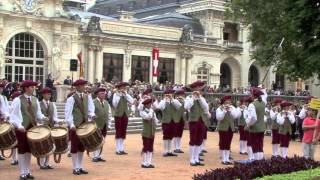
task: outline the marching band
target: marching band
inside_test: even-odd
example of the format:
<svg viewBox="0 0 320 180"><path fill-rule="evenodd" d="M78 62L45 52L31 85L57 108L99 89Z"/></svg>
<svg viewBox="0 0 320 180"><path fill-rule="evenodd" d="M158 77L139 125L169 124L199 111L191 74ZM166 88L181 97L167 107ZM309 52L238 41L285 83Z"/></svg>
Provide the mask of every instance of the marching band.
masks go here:
<svg viewBox="0 0 320 180"><path fill-rule="evenodd" d="M116 155L126 155L124 145L130 113L130 106L137 102L137 109L142 120L142 137L141 168L155 168L152 162L155 134L157 126L161 125L163 136L163 157L175 156L179 153L184 153L181 142L184 129L187 125L190 133L189 148L190 166L204 166L202 157L205 152L205 142L210 116L209 107L203 93L205 83L197 81L189 85L192 91L187 97L184 89L166 89L162 100L158 101L152 94L152 89L148 89L143 92L140 100L135 102L127 90L128 83L122 82L117 84L110 103L106 100L108 92L103 86L94 90L94 100L90 93L86 91L87 81L80 79L72 83L76 90L67 97L65 108L65 120L59 120L57 116L57 109L55 103L50 101L52 92L50 88L44 88L41 92L43 100L39 101L33 94L36 83L27 79L21 83L22 92L14 92L11 97L13 101L10 107L6 97L0 95L0 126L11 124L7 134L0 134L0 136L12 136L12 142L5 144L0 137L0 150L12 150L12 165L19 165L21 180L34 179L30 171L31 155L35 156L41 169L54 169L49 163L49 157L53 153L55 162L61 162L58 157L70 150L74 175L88 174L88 171L84 169L82 161L85 149L93 154L92 162L105 162L101 155L103 146L107 132L111 127L112 116L114 116L116 149ZM267 101L265 89L257 88L252 88L252 97L248 96L241 98L236 107L232 105L232 96L223 96L220 100L220 105L216 110L215 115L218 122L217 129L219 136L219 146L221 162L224 166L232 164L230 153L233 136L237 126L240 134L240 155L247 155L249 160L260 160L264 158L263 148L264 135L266 128L265 117ZM295 123L295 112L290 109L291 103L280 99L274 99L272 108L268 110L270 114L272 134L272 156L280 156L286 158L288 154L288 150L292 129L291 124ZM309 107L307 103L299 115L302 119L308 116ZM47 129L55 133L40 139L33 138L44 134ZM66 131L67 135L59 134L58 127ZM68 148L68 140L72 142ZM41 148L47 145L49 149ZM0 83L0 90L4 87ZM35 151L33 147L40 148Z"/></svg>

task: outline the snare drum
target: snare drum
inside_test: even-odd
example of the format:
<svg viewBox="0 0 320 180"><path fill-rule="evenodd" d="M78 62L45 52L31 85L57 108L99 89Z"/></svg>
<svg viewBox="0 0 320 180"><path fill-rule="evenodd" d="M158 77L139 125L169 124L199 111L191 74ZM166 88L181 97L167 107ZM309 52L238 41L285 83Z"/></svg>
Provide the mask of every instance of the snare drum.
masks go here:
<svg viewBox="0 0 320 180"><path fill-rule="evenodd" d="M51 131L49 127L42 125L40 126L36 126L32 128L27 131L27 136L28 142L30 149L31 152L35 157L40 158L46 157L54 152L55 148L51 136Z"/></svg>
<svg viewBox="0 0 320 180"><path fill-rule="evenodd" d="M84 122L78 129L77 127L76 133L80 141L88 152L92 152L97 150L101 148L104 143L104 139L101 132L97 127L96 123L94 122Z"/></svg>
<svg viewBox="0 0 320 180"><path fill-rule="evenodd" d="M14 128L10 123L6 122L2 123L0 123L0 150L4 150L11 149L15 146L17 145L17 141Z"/></svg>
<svg viewBox="0 0 320 180"><path fill-rule="evenodd" d="M55 149L54 154L62 154L67 152L68 148L68 129L63 127L55 127L51 129L51 134L53 141L55 145Z"/></svg>

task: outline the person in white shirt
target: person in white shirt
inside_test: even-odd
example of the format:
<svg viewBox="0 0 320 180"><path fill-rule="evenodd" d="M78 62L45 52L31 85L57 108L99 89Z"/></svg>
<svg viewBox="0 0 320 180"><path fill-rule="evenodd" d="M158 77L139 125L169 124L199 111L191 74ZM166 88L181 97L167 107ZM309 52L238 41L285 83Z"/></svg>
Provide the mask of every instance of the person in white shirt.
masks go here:
<svg viewBox="0 0 320 180"><path fill-rule="evenodd" d="M4 86L5 86L5 83L0 83L0 122L2 121L6 122L10 122L10 121L9 104L6 96L2 95ZM16 165L18 163L16 163L17 161L16 160L12 162L12 165ZM0 155L0 160L5 160L5 158Z"/></svg>
<svg viewBox="0 0 320 180"><path fill-rule="evenodd" d="M272 123L271 122L272 136L272 155L273 157L277 157L279 154L280 137L279 134L279 126L280 126L277 122L277 117L280 112L281 114L281 107L280 105L282 101L280 98L277 98L273 100L273 103L274 105L270 111L270 116Z"/></svg>
<svg viewBox="0 0 320 180"><path fill-rule="evenodd" d="M280 141L281 157L283 158L287 158L288 150L290 139L292 132L292 128L291 123L292 125L295 121L295 119L294 112L293 114L290 110L291 103L287 101L283 101L281 102L281 106L282 110L281 113L278 113L277 118L277 122L280 126L279 129Z"/></svg>
<svg viewBox="0 0 320 180"><path fill-rule="evenodd" d="M192 95L186 97L184 107L188 112L189 116L189 123L190 139L189 143L190 165L193 166L204 166L204 164L199 162L201 159L199 158L201 151L201 145L203 142L203 138L205 122L209 120L210 118L209 107L205 99L201 94L200 92L203 88L205 84L205 83L201 81L197 81L193 83L188 86L193 90Z"/></svg>
<svg viewBox="0 0 320 180"><path fill-rule="evenodd" d="M252 88L252 93L254 100L248 107L248 112L247 125L249 130L250 136L250 142L254 156L255 161L256 160L262 160L264 157L263 150L264 134L266 129L265 120L264 122L265 111L265 107L267 102L264 101L261 96L266 94L259 88Z"/></svg>
<svg viewBox="0 0 320 180"><path fill-rule="evenodd" d="M20 173L20 180L34 179L34 176L31 175L30 170L31 155L29 146L27 138L27 131L31 128L38 125L47 120L47 118L42 114L39 102L33 94L35 87L37 83L30 80L26 80L22 82L21 87L24 94L14 99L12 103L12 110L10 116L10 118L16 128L16 137L18 141L18 158Z"/></svg>
<svg viewBox="0 0 320 180"><path fill-rule="evenodd" d="M152 168L156 167L152 164L152 158L154 141L156 128L159 123L155 113L153 109L151 108L152 104L152 99L150 98L145 98L142 103L143 105L143 109L140 109L140 115L143 121L142 139L143 143L142 154L142 163L141 167L144 168Z"/></svg>
<svg viewBox="0 0 320 180"><path fill-rule="evenodd" d="M172 156L176 156L178 155L173 153L171 148L172 144L172 140L174 135L175 126L174 123L174 119L173 121L175 111L181 107L181 103L176 99L173 98L173 94L175 91L171 89L167 89L164 93L164 99L159 102L158 107L162 112L162 116L161 121L162 125L163 137L163 141L164 151L163 156L165 157Z"/></svg>
<svg viewBox="0 0 320 180"><path fill-rule="evenodd" d="M239 114L238 117L238 123L240 146L240 154L243 155L247 155L247 135L246 137L247 132L245 130L246 123L245 121L244 112L247 107L247 105L245 105L245 101L246 97L244 97L240 99L241 100L237 102L237 106L239 106L236 108Z"/></svg>
<svg viewBox="0 0 320 180"><path fill-rule="evenodd" d="M65 119L70 129L69 136L71 143L71 149L70 151L72 155L73 170L73 174L75 175L88 174L88 172L82 167L83 153L85 149L83 145L80 141L76 133L76 129L83 123L87 121L91 122L95 117L95 109L91 95L85 93L85 85L88 83L85 80L79 79L72 84L76 87L76 92L68 98L65 107Z"/></svg>
<svg viewBox="0 0 320 180"><path fill-rule="evenodd" d="M12 147L12 158L11 165L16 166L14 165L18 165L17 152L17 147L16 145L13 149ZM21 96L23 94L19 91L14 92L12 93L10 98L11 98L12 101L17 97ZM12 110L12 106L9 107L9 111L11 114ZM10 122L13 123L13 122L10 118Z"/></svg>
<svg viewBox="0 0 320 180"><path fill-rule="evenodd" d="M127 154L124 149L124 141L126 137L126 132L128 124L128 118L130 114L130 108L131 106L134 102L133 98L126 91L126 85L127 87L129 83L121 82L116 85L117 91L113 94L112 104L115 111L114 114L115 126L116 134L115 132L116 144L116 154L119 155L125 155Z"/></svg>
<svg viewBox="0 0 320 180"><path fill-rule="evenodd" d="M62 124L62 120L59 120L57 114L57 110L56 106L54 102L50 102L52 91L50 88L45 88L40 91L40 94L41 92L43 98L41 102L40 100L40 105L41 111L47 118L48 116L48 121L44 122L43 123L51 128L58 126ZM50 165L49 164L49 156L48 156L44 158L41 158L40 163L40 169L52 169L54 168Z"/></svg>
<svg viewBox="0 0 320 180"><path fill-rule="evenodd" d="M249 96L244 99L244 103L245 107L243 111L243 116L245 120L245 124L246 124L244 128L245 134L246 140L247 138L247 142L246 145L247 143L248 160L254 160L254 157L252 149L252 145L251 136L249 131L249 127L248 125L250 121L248 118L248 114L249 114L248 110L248 106L253 102L253 98Z"/></svg>
<svg viewBox="0 0 320 180"><path fill-rule="evenodd" d="M232 105L231 100L231 96L225 96L221 98L221 105L216 111L216 117L218 122L217 129L218 133L219 131L219 149L221 152L222 158L222 164L227 165L228 165L232 164L230 160L230 149L233 136L233 133L235 129L234 125L234 121L239 117L239 113L236 108Z"/></svg>
<svg viewBox="0 0 320 180"><path fill-rule="evenodd" d="M97 126L100 130L104 138L104 140L107 134L107 129L111 129L111 125L112 115L111 108L108 102L107 100L106 102L106 89L104 88L97 88L94 93L95 93L96 97L93 101L95 108L95 113L96 117L95 121ZM105 162L105 161L101 156L101 149L97 149L93 154L94 156L92 160L94 162Z"/></svg>

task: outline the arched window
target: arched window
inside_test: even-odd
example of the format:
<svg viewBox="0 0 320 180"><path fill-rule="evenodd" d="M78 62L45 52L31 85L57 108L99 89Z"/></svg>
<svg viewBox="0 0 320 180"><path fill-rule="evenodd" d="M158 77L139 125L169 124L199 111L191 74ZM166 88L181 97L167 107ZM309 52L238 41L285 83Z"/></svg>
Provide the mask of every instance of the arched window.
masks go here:
<svg viewBox="0 0 320 180"><path fill-rule="evenodd" d="M37 38L30 34L26 33L19 33L10 39L6 46L5 65L5 78L10 82L16 81L20 82L24 80L31 80L36 81L40 80L44 84L44 67L45 63L44 58L44 50L40 42Z"/></svg>

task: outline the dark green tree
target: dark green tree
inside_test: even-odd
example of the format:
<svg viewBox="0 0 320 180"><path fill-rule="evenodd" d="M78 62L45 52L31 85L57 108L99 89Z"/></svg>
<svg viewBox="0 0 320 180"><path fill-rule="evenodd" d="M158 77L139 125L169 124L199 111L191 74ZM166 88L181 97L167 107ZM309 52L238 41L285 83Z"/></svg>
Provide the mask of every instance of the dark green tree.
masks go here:
<svg viewBox="0 0 320 180"><path fill-rule="evenodd" d="M297 80L298 78L307 79L314 76L320 77L320 0L232 0L226 13L227 17L241 22L249 27L250 33L249 40L254 48L251 58L255 60L263 66L267 66L274 65L280 74L286 74L290 80ZM278 48L280 41L284 38L282 48Z"/></svg>

